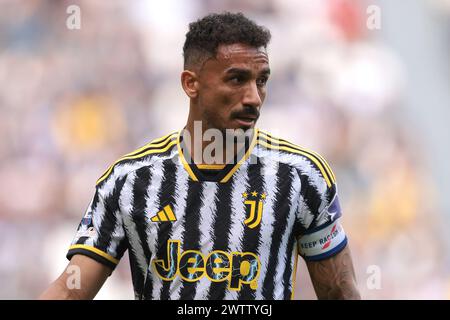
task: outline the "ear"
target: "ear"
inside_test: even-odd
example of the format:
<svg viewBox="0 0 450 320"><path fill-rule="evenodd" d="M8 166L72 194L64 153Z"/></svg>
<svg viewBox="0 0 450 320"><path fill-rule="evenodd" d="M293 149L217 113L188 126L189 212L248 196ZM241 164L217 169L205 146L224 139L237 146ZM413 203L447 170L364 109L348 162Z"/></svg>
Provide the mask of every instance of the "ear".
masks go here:
<svg viewBox="0 0 450 320"><path fill-rule="evenodd" d="M188 97L192 99L197 97L198 96L198 92L199 86L198 77L196 73L192 71L188 70L184 70L181 74L181 82L183 89L186 93Z"/></svg>

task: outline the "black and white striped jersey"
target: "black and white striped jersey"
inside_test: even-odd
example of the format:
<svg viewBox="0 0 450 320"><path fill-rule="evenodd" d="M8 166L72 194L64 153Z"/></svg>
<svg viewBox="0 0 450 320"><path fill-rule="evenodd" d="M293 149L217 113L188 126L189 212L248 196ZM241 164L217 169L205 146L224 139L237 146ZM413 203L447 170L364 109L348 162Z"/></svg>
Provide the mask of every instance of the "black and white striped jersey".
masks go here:
<svg viewBox="0 0 450 320"><path fill-rule="evenodd" d="M288 299L293 297L297 258L299 254L308 260L326 259L346 247L347 239L339 221L341 215L334 174L321 156L284 140L276 138L256 128L241 158L225 166L189 164L178 132L158 139L116 161L98 180L94 196L81 222L67 255L68 259L77 254L86 255L114 269L124 253L128 249L136 299Z"/></svg>

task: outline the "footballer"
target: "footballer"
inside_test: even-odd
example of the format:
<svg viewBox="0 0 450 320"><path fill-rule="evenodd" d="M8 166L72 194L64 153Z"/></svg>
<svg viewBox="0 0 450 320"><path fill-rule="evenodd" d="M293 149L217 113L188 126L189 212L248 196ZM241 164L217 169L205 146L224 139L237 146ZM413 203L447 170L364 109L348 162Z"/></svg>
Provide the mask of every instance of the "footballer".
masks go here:
<svg viewBox="0 0 450 320"><path fill-rule="evenodd" d="M135 299L259 300L292 299L294 294L297 261L299 255L305 260L318 299L359 299L348 240L341 223L341 214L335 176L327 162L318 154L255 127L266 95L270 70L267 50L271 32L239 13L209 14L189 26L183 49L184 69L181 74L181 85L190 102L188 119L184 128L154 140L117 160L96 182L95 193L83 217L67 254L69 265L80 267L81 285L80 289L69 289L66 284L69 274L65 272L41 295L41 299L93 299L128 249Z"/></svg>

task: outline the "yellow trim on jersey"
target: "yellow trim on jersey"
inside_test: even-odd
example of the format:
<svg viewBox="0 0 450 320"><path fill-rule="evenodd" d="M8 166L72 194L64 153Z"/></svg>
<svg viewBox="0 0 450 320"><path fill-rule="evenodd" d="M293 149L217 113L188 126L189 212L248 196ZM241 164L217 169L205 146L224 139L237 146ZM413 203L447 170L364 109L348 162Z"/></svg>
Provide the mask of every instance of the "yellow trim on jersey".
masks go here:
<svg viewBox="0 0 450 320"><path fill-rule="evenodd" d="M160 138L154 140L140 148L134 151L123 156L123 157L135 155L141 152L145 149L149 147L156 147L164 145L167 141L177 134L176 132L164 136Z"/></svg>
<svg viewBox="0 0 450 320"><path fill-rule="evenodd" d="M119 260L115 258L101 250L94 247L88 245L78 244L76 245L74 245L70 246L69 250L76 249L84 249L90 251L99 255L111 262L117 265L119 262Z"/></svg>
<svg viewBox="0 0 450 320"><path fill-rule="evenodd" d="M295 255L294 270L293 274L292 287L291 300L294 300L295 295L295 291L296 275L297 270L298 256L298 248L296 245L295 253L296 251Z"/></svg>
<svg viewBox="0 0 450 320"><path fill-rule="evenodd" d="M224 169L226 165L224 164L198 164L197 167L199 169L205 169L216 170L220 170Z"/></svg>
<svg viewBox="0 0 450 320"><path fill-rule="evenodd" d="M172 133L160 138L154 140L140 148L136 150L121 157L121 158L114 162L114 164L109 167L102 175L97 181L96 184L97 184L105 179L110 173L115 165L121 161L126 157L132 156L136 155L144 150L149 147L158 147L163 145L177 133ZM157 143L161 141L163 142L159 143Z"/></svg>
<svg viewBox="0 0 450 320"><path fill-rule="evenodd" d="M151 154L158 153L162 153L166 151L178 142L174 140L171 142L165 147L161 149L155 149L149 150L141 154L138 154L130 156L123 157L115 162L99 180L97 180L96 184L98 184L107 178L111 173L115 165L124 160L137 159L145 156ZM169 138L159 144L151 145L153 147L158 147L165 144L166 142L170 140L170 136Z"/></svg>
<svg viewBox="0 0 450 320"><path fill-rule="evenodd" d="M253 149L256 144L258 133L258 129L254 127L254 131L252 141L247 151L242 159L238 161L238 162L233 168L220 182L222 183L226 183L237 170L240 166L241 164L247 160L251 153Z"/></svg>
<svg viewBox="0 0 450 320"><path fill-rule="evenodd" d="M258 145L259 144L267 148L273 149L276 150L282 150L291 152L303 155L315 163L321 172L328 186L329 187L333 186L332 185L325 170L319 161L310 155L303 151L301 151L287 147L283 146L277 146L269 144L263 141L258 141Z"/></svg>
<svg viewBox="0 0 450 320"><path fill-rule="evenodd" d="M162 137L155 139L154 140L149 143L151 144L161 142L164 140L168 139L167 138L178 134L178 131L174 131L176 132L173 132Z"/></svg>
<svg viewBox="0 0 450 320"><path fill-rule="evenodd" d="M336 181L336 178L331 168L328 164L326 160L319 154L311 150L286 141L281 141L281 139L277 137L274 137L265 132L261 130L260 129L261 136L266 139L270 140L278 144L282 144L284 145L293 147L312 154L317 157L319 161L323 164L333 183L337 182Z"/></svg>
<svg viewBox="0 0 450 320"><path fill-rule="evenodd" d="M188 173L192 180L198 182L198 178L195 175L191 169L184 156L183 152L181 148L180 142L182 130L180 130L178 134L177 142L177 146L180 159L185 169Z"/></svg>
<svg viewBox="0 0 450 320"><path fill-rule="evenodd" d="M334 173L331 168L328 164L326 160L319 154L309 149L300 146L289 142L284 140L285 141L280 141L283 140L277 137L274 137L265 132L260 130L260 132L264 138L268 139L279 144L282 144L287 146L291 146L293 147L312 154L318 158L324 166L333 182L337 181L336 180Z"/></svg>

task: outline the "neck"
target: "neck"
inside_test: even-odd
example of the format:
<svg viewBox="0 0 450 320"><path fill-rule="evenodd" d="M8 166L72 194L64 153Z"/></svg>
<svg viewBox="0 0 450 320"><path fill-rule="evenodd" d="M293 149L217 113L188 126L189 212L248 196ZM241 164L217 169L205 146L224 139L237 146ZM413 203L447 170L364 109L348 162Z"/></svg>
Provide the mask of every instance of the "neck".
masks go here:
<svg viewBox="0 0 450 320"><path fill-rule="evenodd" d="M197 120L188 121L192 119L190 117L182 132L183 144L185 151L189 154L192 161L196 164L226 164L231 163L235 160L235 156L238 155L245 150L245 143L249 144L253 136L239 135L235 136L230 134L232 131L227 132L216 128L212 128L207 126L205 121Z"/></svg>

